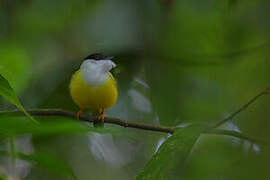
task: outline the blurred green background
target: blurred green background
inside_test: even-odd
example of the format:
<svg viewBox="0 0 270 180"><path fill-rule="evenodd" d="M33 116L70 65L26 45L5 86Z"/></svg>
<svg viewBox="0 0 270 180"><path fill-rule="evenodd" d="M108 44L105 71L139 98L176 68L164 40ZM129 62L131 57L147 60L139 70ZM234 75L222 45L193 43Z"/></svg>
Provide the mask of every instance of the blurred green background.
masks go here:
<svg viewBox="0 0 270 180"><path fill-rule="evenodd" d="M57 108L75 112L79 109L72 101L69 94L69 82L72 75L78 68L87 55L98 52L113 56L118 67L112 71L118 82L119 97L117 104L105 113L109 116L116 117L132 121L171 126L183 126L194 123L202 123L211 124L223 118L246 102L253 96L270 84L270 42L270 2L266 0L155 0L62 0L58 1L48 0L0 0L0 72L10 83L26 109L35 108ZM160 145L168 136L168 134L119 127L105 124L105 133L94 132L58 133L47 135L18 134L15 139L15 147L18 151L29 154L34 152L42 167L37 168L27 161L17 160L12 164L6 156L0 158L0 174L11 179L39 180L56 179L73 179L72 175L66 174L66 166L79 180L98 179L112 179L123 180L132 179L138 174ZM179 179L270 179L269 169L270 151L269 147L226 136L201 135L192 149L183 172L179 175ZM230 122L225 124L223 128L239 131L252 137L269 141L270 127L269 115L270 99L266 96ZM0 110L15 109L7 100L0 99ZM7 139L1 137L0 150L10 149ZM64 163L59 165L52 159L56 159Z"/></svg>

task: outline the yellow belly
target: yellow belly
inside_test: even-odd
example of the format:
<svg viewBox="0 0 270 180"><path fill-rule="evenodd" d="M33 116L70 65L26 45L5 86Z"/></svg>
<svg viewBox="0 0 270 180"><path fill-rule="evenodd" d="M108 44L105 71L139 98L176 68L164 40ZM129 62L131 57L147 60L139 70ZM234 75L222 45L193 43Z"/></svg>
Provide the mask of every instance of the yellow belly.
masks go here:
<svg viewBox="0 0 270 180"><path fill-rule="evenodd" d="M73 76L71 80L70 87L70 93L72 98L77 105L82 109L89 109L93 111L91 112L100 112L102 108L107 109L115 105L117 98L118 94L115 80L111 74L106 82L100 86L92 87L85 82L84 81L82 77L81 72L79 69Z"/></svg>

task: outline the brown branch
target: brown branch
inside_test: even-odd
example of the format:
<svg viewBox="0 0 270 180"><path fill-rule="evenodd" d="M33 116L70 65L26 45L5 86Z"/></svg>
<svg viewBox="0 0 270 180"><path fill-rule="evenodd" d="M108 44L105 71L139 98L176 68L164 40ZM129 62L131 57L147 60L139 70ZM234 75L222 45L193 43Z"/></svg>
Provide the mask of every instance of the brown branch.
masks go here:
<svg viewBox="0 0 270 180"><path fill-rule="evenodd" d="M264 95L266 95L270 93L270 88L267 88L261 92L251 99L245 104L242 106L237 110L231 114L227 117L217 123L212 127L210 128L212 129L216 128L232 119L237 115L246 109L258 99Z"/></svg>
<svg viewBox="0 0 270 180"><path fill-rule="evenodd" d="M118 118L109 117L105 117L104 121L105 123L114 124L124 127L127 127L140 129L154 131L170 133L174 132L176 128L175 127L161 126L154 125L145 123L133 122L125 120L122 120ZM71 118L76 119L76 114L74 113L58 109L36 109L34 110L29 110L27 111L30 115L35 116L58 116ZM81 121L91 122L95 122L98 121L98 117L88 115L88 116L85 115L81 115L80 118ZM0 115L3 114L13 114L24 115L18 110L13 110L11 111L0 111Z"/></svg>
<svg viewBox="0 0 270 180"><path fill-rule="evenodd" d="M173 134L175 130L180 128L165 126L160 126L144 123L133 122L119 119L120 118L105 117L105 123L115 124L123 127L127 127L152 131L169 133ZM76 114L71 112L55 109L35 109L37 110L32 110L26 111L30 114L34 116L55 116L66 117L76 119ZM202 132L207 134L226 135L231 136L249 141L266 145L270 145L270 142L266 142L261 140L254 139L235 131L226 130L214 129L208 129L208 130L204 132ZM96 121L99 119L96 117L83 115L79 117L81 121L91 122L91 123ZM11 111L2 111L1 110L0 115L6 115L10 114L15 115L24 115L21 111L17 110L13 110Z"/></svg>

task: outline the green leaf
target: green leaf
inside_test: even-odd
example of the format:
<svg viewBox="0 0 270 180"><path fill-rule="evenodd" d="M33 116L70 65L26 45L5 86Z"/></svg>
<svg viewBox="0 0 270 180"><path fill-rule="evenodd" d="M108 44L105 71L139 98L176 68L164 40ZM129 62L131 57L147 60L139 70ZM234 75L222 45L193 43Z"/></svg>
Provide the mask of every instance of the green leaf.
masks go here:
<svg viewBox="0 0 270 180"><path fill-rule="evenodd" d="M14 137L13 136L9 138L10 152L11 160L11 164L14 165L16 158L16 152L15 148Z"/></svg>
<svg viewBox="0 0 270 180"><path fill-rule="evenodd" d="M24 113L28 118L32 120L32 122L39 124L38 123L29 113L27 113L21 104L19 100L14 91L7 80L0 74L0 95L1 95L8 100L13 104Z"/></svg>
<svg viewBox="0 0 270 180"><path fill-rule="evenodd" d="M0 74L5 77L13 88L16 93L20 93L25 91L24 90L29 86L29 83L31 79L33 70L32 61L27 51L25 46L21 45L17 40L16 42L8 40L3 40L5 41L0 41Z"/></svg>
<svg viewBox="0 0 270 180"><path fill-rule="evenodd" d="M59 174L63 174L71 176L75 179L77 179L69 166L69 165L55 157L49 154L40 152L36 152L31 154L25 154L20 152L16 152L16 158L29 162L36 166L37 168L44 169L51 172ZM8 156L10 155L8 152L4 151L0 151L0 155L4 156Z"/></svg>
<svg viewBox="0 0 270 180"><path fill-rule="evenodd" d="M3 175L1 171L0 176L0 180L7 180L7 178L4 174Z"/></svg>
<svg viewBox="0 0 270 180"><path fill-rule="evenodd" d="M35 118L39 120L40 124L39 126L38 126L27 120L26 116L6 115L1 114L0 117L0 136L7 137L18 135L29 134L41 136L56 135L68 134L75 133L86 133L90 132L107 133L117 133L116 131L110 130L105 128L103 129L99 128L95 128L91 125L93 124L86 123L72 119L63 117L37 117Z"/></svg>
<svg viewBox="0 0 270 180"><path fill-rule="evenodd" d="M64 174L72 176L75 180L76 178L70 167L64 162L61 161L51 155L44 153L37 152L32 154L27 155L29 154L18 153L18 158L25 160L29 162L33 162L38 168L45 169L52 172L60 174Z"/></svg>
<svg viewBox="0 0 270 180"><path fill-rule="evenodd" d="M182 171L185 164L186 159L188 156L193 146L204 128L196 125L197 126L191 126L184 128L179 129L175 131L173 135L166 140L160 147L158 151L152 157L148 162L143 170L135 179L138 180L154 180L152 179L158 180L179 179L179 177L183 171Z"/></svg>

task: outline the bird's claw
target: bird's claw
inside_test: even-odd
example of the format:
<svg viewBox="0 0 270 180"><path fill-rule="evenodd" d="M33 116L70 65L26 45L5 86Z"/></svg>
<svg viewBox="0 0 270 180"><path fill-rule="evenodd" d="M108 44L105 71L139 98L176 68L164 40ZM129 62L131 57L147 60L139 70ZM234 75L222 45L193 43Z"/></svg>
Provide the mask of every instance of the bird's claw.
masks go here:
<svg viewBox="0 0 270 180"><path fill-rule="evenodd" d="M83 114L83 110L79 110L76 115L77 120L79 120L81 115Z"/></svg>

